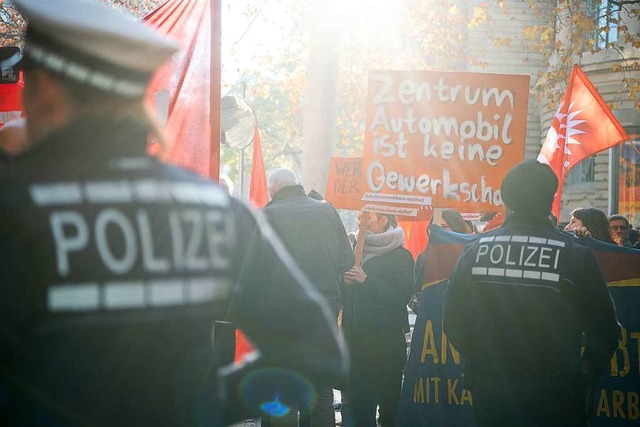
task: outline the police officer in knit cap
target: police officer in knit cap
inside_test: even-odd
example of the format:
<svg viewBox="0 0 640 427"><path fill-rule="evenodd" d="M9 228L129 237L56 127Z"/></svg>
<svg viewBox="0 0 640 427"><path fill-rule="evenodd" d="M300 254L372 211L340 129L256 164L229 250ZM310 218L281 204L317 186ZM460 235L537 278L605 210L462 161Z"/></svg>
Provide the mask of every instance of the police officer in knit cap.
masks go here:
<svg viewBox="0 0 640 427"><path fill-rule="evenodd" d="M176 44L138 21L97 2L84 0L13 0L29 23L22 61L25 82L24 101L29 149L5 163L0 171L0 426L160 426L221 425L222 408L241 401L249 409L264 408L276 414L285 412L290 397L311 399L314 387L341 382L346 370L346 354L331 313L292 261L268 226L214 183L179 168L164 164L146 154L147 136L152 129L143 111L143 98L151 73L176 51ZM216 319L229 319L245 331L260 354L256 362L219 380L211 331Z"/></svg>
<svg viewBox="0 0 640 427"><path fill-rule="evenodd" d="M464 374L465 387L472 392L475 419L478 427L495 426L586 427L585 386L602 373L618 343L619 329L611 299L593 253L576 238L556 229L548 219L558 180L549 166L534 162L524 162L513 168L504 180L501 188L502 198L509 213L502 227L481 235L465 247L450 278L445 299L444 327L448 337L465 358ZM581 356L581 349L583 333L586 338Z"/></svg>
<svg viewBox="0 0 640 427"><path fill-rule="evenodd" d="M555 174L549 167L533 161L520 163L509 173L503 182L501 188L501 196L504 203L512 212L517 212L533 214L541 214L548 216L551 212L551 207L558 184L558 180Z"/></svg>

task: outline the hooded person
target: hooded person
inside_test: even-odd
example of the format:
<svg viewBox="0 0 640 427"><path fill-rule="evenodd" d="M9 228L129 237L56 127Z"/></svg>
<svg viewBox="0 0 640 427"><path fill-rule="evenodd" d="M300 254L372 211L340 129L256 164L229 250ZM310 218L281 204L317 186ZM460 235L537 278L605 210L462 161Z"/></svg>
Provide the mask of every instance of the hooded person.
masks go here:
<svg viewBox="0 0 640 427"><path fill-rule="evenodd" d="M472 392L476 424L480 427L525 425L553 427L587 427L584 383L592 381L602 373L618 343L619 329L612 302L593 252L576 238L557 229L548 218L559 180L549 166L535 162L524 162L512 168L502 183L501 194L508 213L503 225L471 242L465 247L449 280L444 307L444 329L449 339L465 358L465 387ZM587 344L581 353L583 333Z"/></svg>

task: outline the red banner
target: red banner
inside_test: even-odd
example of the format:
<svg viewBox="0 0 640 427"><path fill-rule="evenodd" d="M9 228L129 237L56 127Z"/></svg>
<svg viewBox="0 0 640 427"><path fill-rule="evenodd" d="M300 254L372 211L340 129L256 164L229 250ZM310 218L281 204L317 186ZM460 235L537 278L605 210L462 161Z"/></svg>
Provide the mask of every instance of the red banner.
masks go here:
<svg viewBox="0 0 640 427"><path fill-rule="evenodd" d="M171 162L190 169L205 176L217 179L219 172L220 130L220 6L219 0L169 0L147 16L144 21L178 42L182 48L173 58L171 62L162 67L154 76L150 84L148 100L166 119L164 131L170 145L164 158Z"/></svg>
<svg viewBox="0 0 640 427"><path fill-rule="evenodd" d="M7 122L20 118L23 114L22 101L21 97L22 95L22 90L24 85L21 78L20 83L14 84L0 84L0 128Z"/></svg>

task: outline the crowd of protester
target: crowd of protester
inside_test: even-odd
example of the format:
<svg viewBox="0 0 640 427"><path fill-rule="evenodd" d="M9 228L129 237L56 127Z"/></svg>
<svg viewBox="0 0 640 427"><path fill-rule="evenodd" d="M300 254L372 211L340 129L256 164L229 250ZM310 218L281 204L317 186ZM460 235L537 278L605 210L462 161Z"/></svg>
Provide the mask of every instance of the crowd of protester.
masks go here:
<svg viewBox="0 0 640 427"><path fill-rule="evenodd" d="M603 211L595 208L576 208L571 213L571 219L564 229L568 231L573 231L577 229L583 228L588 232L590 237L608 243L629 248L640 249L640 243L638 238L640 237L640 231L634 228L626 217L619 214L615 214L608 217Z"/></svg>
<svg viewBox="0 0 640 427"><path fill-rule="evenodd" d="M3 164L0 179L0 234L1 315L0 344L0 420L5 425L221 425L258 411L271 399L289 408L290 425L334 426L333 387L343 390L342 425L349 427L393 427L400 397L406 354L405 334L410 331L407 306L418 313L427 251L413 259L394 215L363 211L359 246L354 233L348 235L336 210L315 192L307 194L294 171L280 168L269 176L270 203L256 214L211 182L146 156L146 135L155 129L141 115L143 90L150 76L175 50L173 43L113 11L88 2L74 11L67 0L52 0L59 10L34 0L17 0L22 12L30 17L24 61L26 119L0 129ZM511 170L501 187L507 215L485 216L483 224L473 224L454 209L443 209L436 225L458 234L488 233L488 240L476 239L465 249L451 279L445 307L445 329L467 360L465 381L473 393L477 426L513 425L584 426L577 389L580 333L590 334L598 348L585 350L597 373L612 354L619 332L612 303L592 252L580 239L589 237L609 244L640 249L640 233L624 215L608 215L594 207L575 209L563 232L549 210L558 181L547 166L527 161ZM501 242L516 242L515 236L545 236L561 264L555 272L524 280L521 271L488 279L499 262L484 255ZM232 371L221 380L212 370L217 354L209 342L214 321L230 321L246 331L261 356L251 369ZM585 284L584 295L565 301L558 277ZM111 73L119 85L105 87L98 79L82 79L78 70ZM125 181L137 185L139 200L112 192ZM87 15L113 24L111 32L97 34ZM501 333L509 327L541 345L524 344ZM580 269L567 262L564 254L576 254L589 261ZM76 68L65 71L47 57L62 56ZM90 49L105 39L115 42L112 49L96 53ZM283 422L275 408L262 419L265 424ZM138 260L130 247L139 235L144 255ZM201 241L208 258L191 252ZM557 358L549 362L545 352L551 345ZM136 51L142 57L127 61L128 50ZM556 391L543 396L548 380ZM532 322L541 311L546 315L543 322ZM509 311L495 301L518 306ZM201 227L206 238L190 234ZM247 381L255 381L250 393L245 391ZM168 261L170 255L178 260L174 269ZM550 381L548 372L563 373ZM550 268L541 261L536 269Z"/></svg>
<svg viewBox="0 0 640 427"><path fill-rule="evenodd" d="M342 386L342 426L393 426L400 396L403 366L406 361L404 335L408 330L406 305L417 314L420 306L419 298L424 276L426 250L419 255L414 264L408 251L403 248L404 236L393 215L367 212L364 227L366 231L362 263L345 271L345 265L334 271L343 271L340 289L342 310L341 327L347 342L351 361L350 373ZM574 233L581 238L593 238L607 243L630 247L638 244L636 235L625 217L618 215L607 216L603 211L593 208L580 208L572 211L563 238L571 240ZM269 178L270 184L279 174L289 176L287 186L279 188L286 192L289 205L281 225L273 224L304 270L308 267L302 255L304 248L296 249L287 244L297 223L305 224L310 231L322 229L302 206L308 206L311 196L306 196L294 173L288 170L277 170ZM553 404L528 391L530 402L536 402L537 415L518 410L518 402L513 402L511 422L520 423L527 417L537 417L545 423L556 417L560 425L583 425L576 412L583 402L576 397L577 389L571 386L573 380L569 376L569 386L562 390L568 401ZM599 306L609 323L601 339L608 340L603 354L597 356L597 370L606 360L612 345L617 342L618 329L613 319L610 303L602 281L592 283L594 295L598 295ZM472 224L454 209L442 209L437 225L446 230L464 234L475 234L487 224L496 219L495 215L484 215L485 223ZM493 414L503 415L505 410L502 404L493 408L490 402L485 402L485 413L476 416L478 425L497 425ZM546 231L561 229L555 216L543 208ZM501 402L507 401L510 393L523 394L523 389L512 390L504 383L500 383ZM285 196L277 190L272 192L273 200L265 210L268 214ZM357 232L342 233L340 247L346 238L355 251ZM524 204L518 211L530 211L531 207L518 199L512 205ZM330 240L312 238L314 245L329 245ZM558 340L575 340L575 335L557 335ZM486 388L487 395L498 393L493 387ZM499 225L488 227L496 232L503 230ZM594 330L594 325L584 325L585 330ZM580 251L587 252L586 246L578 245ZM476 389L477 395L484 395L484 390ZM300 416L300 425L305 425L304 417ZM582 273L576 280L586 280ZM328 208L324 202L315 208L321 207ZM514 216L510 210L506 220ZM497 219L504 221L505 216L499 215ZM509 319L514 324L518 324L517 319ZM560 406L565 413L556 412ZM406 297L413 291L408 303ZM460 348L466 348L466 344L460 343ZM351 262L353 257L343 256ZM412 277L406 274L413 269Z"/></svg>

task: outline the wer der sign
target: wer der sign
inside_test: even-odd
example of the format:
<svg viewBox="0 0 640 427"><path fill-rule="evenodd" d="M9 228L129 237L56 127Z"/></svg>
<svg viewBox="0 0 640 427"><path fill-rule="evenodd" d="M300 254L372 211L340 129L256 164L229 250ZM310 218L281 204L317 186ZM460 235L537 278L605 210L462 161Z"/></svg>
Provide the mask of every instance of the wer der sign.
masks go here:
<svg viewBox="0 0 640 427"><path fill-rule="evenodd" d="M502 204L500 185L507 172L524 157L530 76L480 73L415 71L371 71L369 77L368 103L363 171L364 202L371 204L381 203L398 207L396 213L412 216L419 206L450 207L463 211L497 210Z"/></svg>

